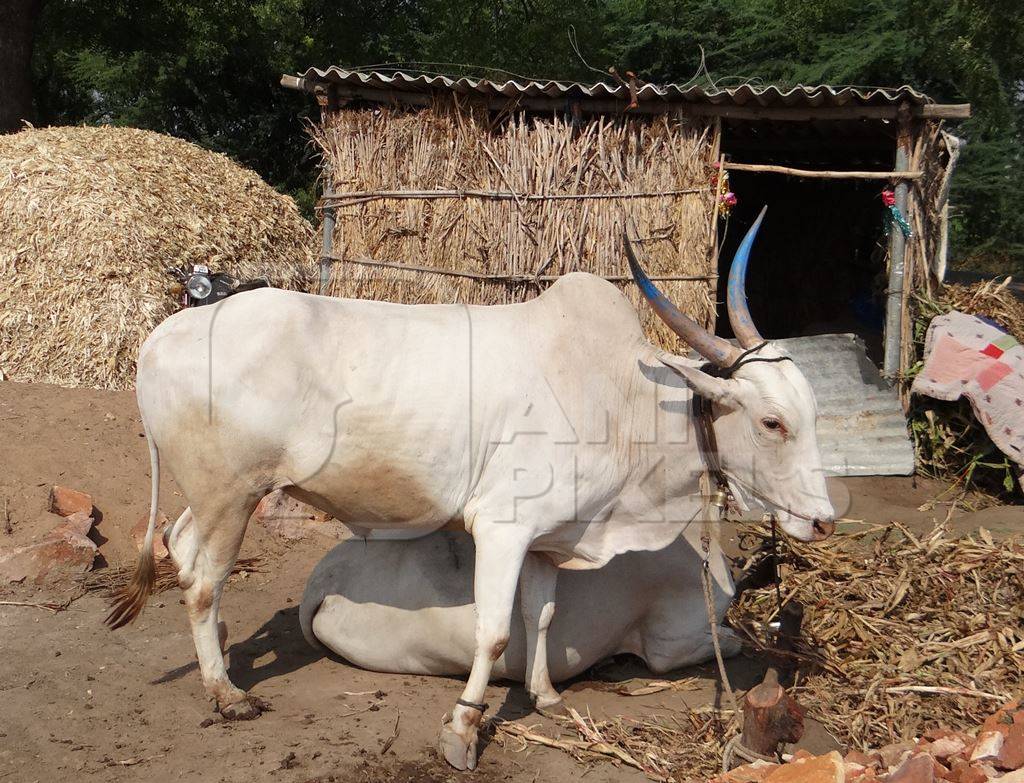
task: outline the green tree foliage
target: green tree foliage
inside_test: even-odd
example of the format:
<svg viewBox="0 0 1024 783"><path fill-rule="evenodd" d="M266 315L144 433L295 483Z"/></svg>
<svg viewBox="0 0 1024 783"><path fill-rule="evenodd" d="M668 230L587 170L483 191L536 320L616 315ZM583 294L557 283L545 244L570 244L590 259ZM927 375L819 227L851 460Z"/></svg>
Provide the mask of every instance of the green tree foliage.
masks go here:
<svg viewBox="0 0 1024 783"><path fill-rule="evenodd" d="M1024 177L1021 143L1024 139L1024 17L1016 0L874 0L856 3L845 0L738 0L728 4L679 0L610 0L607 48L603 59L629 64L661 80L694 78L726 87L747 80L787 85L819 83L886 86L910 84L943 102L971 102L975 115L956 130L968 140L954 183L954 243L961 266L1024 274L1024 191L1018 184ZM701 54L695 43L704 46L709 73L700 72Z"/></svg>
<svg viewBox="0 0 1024 783"><path fill-rule="evenodd" d="M955 183L955 247L964 264L1024 273L1024 163L1019 152L1024 135L1024 19L1015 0L650 0L257 0L48 0L40 23L34 63L37 112L41 122L110 122L163 130L229 154L311 206L315 173L301 120L315 109L309 98L279 88L278 76L317 64L362 65L400 63L427 71L499 76L493 69L529 77L600 79L569 45L568 30L575 29L580 52L593 66L635 70L650 81L698 81L727 87L742 81L785 84L914 85L941 101L973 103L975 115L957 130L968 140Z"/></svg>

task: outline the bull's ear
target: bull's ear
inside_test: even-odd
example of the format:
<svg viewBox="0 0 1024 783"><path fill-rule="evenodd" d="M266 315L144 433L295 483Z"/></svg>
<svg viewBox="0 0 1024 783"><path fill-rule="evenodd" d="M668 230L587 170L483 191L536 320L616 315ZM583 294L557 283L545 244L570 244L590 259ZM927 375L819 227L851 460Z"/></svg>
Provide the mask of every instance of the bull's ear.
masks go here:
<svg viewBox="0 0 1024 783"><path fill-rule="evenodd" d="M741 383L735 380L714 377L694 367L686 360L668 353L660 353L658 357L661 362L679 374L696 393L719 404L729 408L739 408L742 404L740 397Z"/></svg>

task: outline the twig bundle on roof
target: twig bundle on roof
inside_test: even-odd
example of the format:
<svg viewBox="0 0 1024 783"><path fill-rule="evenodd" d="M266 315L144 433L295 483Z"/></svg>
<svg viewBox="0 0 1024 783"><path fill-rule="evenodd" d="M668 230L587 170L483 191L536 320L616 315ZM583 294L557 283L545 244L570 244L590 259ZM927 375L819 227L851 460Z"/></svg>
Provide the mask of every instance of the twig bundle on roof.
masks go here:
<svg viewBox="0 0 1024 783"><path fill-rule="evenodd" d="M590 118L576 122L563 116L518 114L497 118L481 108L439 99L428 109L349 108L329 114L313 135L325 158L327 204L336 210L337 223L333 238L333 295L412 303L445 302L500 304L531 299L561 275L582 270L611 278L637 302L621 245L623 222L627 216L634 222L651 276L698 278L657 282L677 305L704 325L713 323L716 262L713 257L710 129L702 122L692 124L665 117ZM644 308L639 308L648 330L667 346L678 347L674 336Z"/></svg>

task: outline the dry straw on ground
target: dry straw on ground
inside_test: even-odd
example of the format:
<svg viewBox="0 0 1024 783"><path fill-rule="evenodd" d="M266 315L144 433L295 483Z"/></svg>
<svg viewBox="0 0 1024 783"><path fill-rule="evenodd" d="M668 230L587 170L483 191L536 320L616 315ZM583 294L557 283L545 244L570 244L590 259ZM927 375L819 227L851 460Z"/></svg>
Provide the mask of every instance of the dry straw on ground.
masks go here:
<svg viewBox="0 0 1024 783"><path fill-rule="evenodd" d="M136 129L77 127L26 130L0 138L0 312L0 371L13 380L120 389L133 387L137 347L153 327L179 307L166 268L200 263L243 278L267 275L276 286L307 288L313 266L313 231L289 198L276 193L256 175L222 156L168 136Z"/></svg>
<svg viewBox="0 0 1024 783"><path fill-rule="evenodd" d="M109 597L117 596L129 583L136 569L136 564L133 562L128 564L117 565L88 572L83 575L81 583L82 591L86 593L100 593ZM156 577L152 592L153 596L178 587L178 570L169 559L156 560ZM259 557L239 558L232 567L231 575L255 573L262 570L263 558Z"/></svg>
<svg viewBox="0 0 1024 783"><path fill-rule="evenodd" d="M824 545L788 544L783 591L807 606L805 626L807 661L820 661L819 669L802 678L797 693L811 714L844 743L863 748L905 739L940 724L971 730L1018 690L1024 674L1024 631L1019 620L1024 601L1024 547L1017 538L998 542L985 530L958 537L941 525L924 534L917 534L895 522L888 526L873 526L858 533L843 532ZM752 628L755 638L764 638L763 625L772 619L776 600L771 590L745 594L730 616L736 625Z"/></svg>
<svg viewBox="0 0 1024 783"><path fill-rule="evenodd" d="M495 117L482 110L440 100L419 112L395 108L345 109L329 114L324 124L314 129L314 138L324 155L329 205L336 207L332 295L404 302L454 302L501 304L529 299L551 284L551 277L579 270L614 278L635 302L639 293L624 281L629 274L621 243L624 214L634 221L651 275L692 276L704 279L658 283L681 308L706 325L713 317L714 261L711 255L710 131L704 124L690 125L663 117L586 118L579 124L556 115ZM643 308L646 324L666 345L675 346L675 338ZM421 268L463 273L469 277L431 272ZM411 265L422 269L410 272L389 265Z"/></svg>
<svg viewBox="0 0 1024 783"><path fill-rule="evenodd" d="M840 534L821 545L787 543L784 554L783 587L786 600L796 599L805 605L804 642L798 649L799 670L795 693L811 719L820 721L838 741L852 748L876 748L940 726L971 730L1019 690L1024 672L1024 634L1020 622L1020 608L1024 603L1024 548L1018 540L996 541L983 530L972 536L955 537L943 525L922 536L896 524ZM608 760L643 770L653 780L676 781L713 776L718 770L731 714L682 708L655 718L596 721L571 713L569 718L555 718L564 731L557 737L522 722L496 724L497 735L510 749L536 743L562 749L582 761ZM774 619L777 605L773 588L746 592L730 612L730 622L751 643L748 653L772 661L772 651L764 648L765 626ZM761 531L748 531L747 536L763 538Z"/></svg>

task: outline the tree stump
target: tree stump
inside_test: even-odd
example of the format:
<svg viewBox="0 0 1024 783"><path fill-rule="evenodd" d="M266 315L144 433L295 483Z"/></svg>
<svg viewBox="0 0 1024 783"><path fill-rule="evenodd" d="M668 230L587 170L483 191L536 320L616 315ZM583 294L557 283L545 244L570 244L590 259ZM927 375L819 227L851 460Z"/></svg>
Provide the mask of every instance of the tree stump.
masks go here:
<svg viewBox="0 0 1024 783"><path fill-rule="evenodd" d="M795 668L791 660L787 658L777 666L769 667L762 682L748 691L743 702L743 729L740 741L744 747L763 756L776 757L780 744L797 742L802 738L804 730L804 711L797 701L790 696L780 682L780 669L782 679L789 681ZM789 602L780 610L780 626L775 642L777 649L785 653L792 652L800 632L803 616L803 606L796 602Z"/></svg>
<svg viewBox="0 0 1024 783"><path fill-rule="evenodd" d="M781 743L796 743L802 738L804 730L804 709L786 691L779 683L777 670L770 667L762 682L747 692L743 705L743 729L740 741L744 747L762 756L775 757Z"/></svg>

